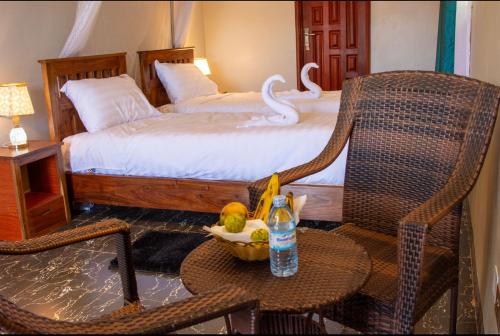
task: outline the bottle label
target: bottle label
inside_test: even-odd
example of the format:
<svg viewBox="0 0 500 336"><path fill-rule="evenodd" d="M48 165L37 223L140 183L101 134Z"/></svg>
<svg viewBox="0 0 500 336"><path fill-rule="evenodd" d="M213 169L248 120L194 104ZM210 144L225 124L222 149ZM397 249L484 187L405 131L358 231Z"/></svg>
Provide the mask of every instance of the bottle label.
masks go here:
<svg viewBox="0 0 500 336"><path fill-rule="evenodd" d="M290 249L296 244L296 230L291 230L289 231L282 231L270 232L270 248L273 250L282 251Z"/></svg>

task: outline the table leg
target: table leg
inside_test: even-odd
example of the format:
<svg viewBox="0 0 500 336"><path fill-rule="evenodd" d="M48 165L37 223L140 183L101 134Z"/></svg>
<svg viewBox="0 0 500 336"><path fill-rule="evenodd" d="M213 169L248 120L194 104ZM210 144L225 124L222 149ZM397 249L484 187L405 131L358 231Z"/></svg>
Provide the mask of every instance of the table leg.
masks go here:
<svg viewBox="0 0 500 336"><path fill-rule="evenodd" d="M298 314L272 313L261 313L259 323L258 333L263 334L277 335L292 334L307 334L311 335L316 334L327 334L320 317L320 324L312 319L314 313L310 313L306 316ZM248 315L245 316L240 313L230 315L230 323L232 330L244 334L252 333L249 327Z"/></svg>

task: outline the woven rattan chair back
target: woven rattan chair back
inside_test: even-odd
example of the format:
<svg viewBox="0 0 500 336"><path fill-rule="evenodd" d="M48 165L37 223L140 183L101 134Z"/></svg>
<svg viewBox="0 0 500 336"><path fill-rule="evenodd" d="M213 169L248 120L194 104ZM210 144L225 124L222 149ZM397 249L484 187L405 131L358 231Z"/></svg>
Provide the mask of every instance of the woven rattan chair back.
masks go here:
<svg viewBox="0 0 500 336"><path fill-rule="evenodd" d="M343 213L343 222L348 223L395 236L401 219L441 189L454 173L470 175L478 172L482 157L487 147L495 119L498 94L497 88L469 78L426 72L413 72L390 72L358 78L344 89L343 100L349 100L351 108L353 123L350 139L344 188ZM456 250L461 210L456 206L441 222L434 227L427 243L446 246ZM459 165L465 169L457 169Z"/></svg>
<svg viewBox="0 0 500 336"><path fill-rule="evenodd" d="M373 333L410 333L415 323L447 289L451 288L450 333L455 332L458 273L458 251L461 204L476 182L492 136L500 99L500 87L465 77L432 72L410 71L396 71L357 77L343 83L340 110L332 136L322 152L311 161L279 173L280 184L285 185L323 170L332 164L349 140L343 204L343 225L333 232L353 238L368 250L372 259L372 274L360 292L340 305L336 305L326 314L329 318L364 332ZM254 208L270 177L253 182L249 187L251 206Z"/></svg>

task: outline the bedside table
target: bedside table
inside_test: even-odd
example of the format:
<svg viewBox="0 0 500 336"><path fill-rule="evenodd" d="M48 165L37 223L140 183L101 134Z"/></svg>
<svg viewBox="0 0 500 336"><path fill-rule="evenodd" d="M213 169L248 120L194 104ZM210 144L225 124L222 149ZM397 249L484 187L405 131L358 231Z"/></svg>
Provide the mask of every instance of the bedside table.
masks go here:
<svg viewBox="0 0 500 336"><path fill-rule="evenodd" d="M70 214L67 197L66 183L64 174L60 144L56 142L42 141L29 141L27 148L17 150L0 147L0 240L18 240L36 237L52 232L70 222Z"/></svg>

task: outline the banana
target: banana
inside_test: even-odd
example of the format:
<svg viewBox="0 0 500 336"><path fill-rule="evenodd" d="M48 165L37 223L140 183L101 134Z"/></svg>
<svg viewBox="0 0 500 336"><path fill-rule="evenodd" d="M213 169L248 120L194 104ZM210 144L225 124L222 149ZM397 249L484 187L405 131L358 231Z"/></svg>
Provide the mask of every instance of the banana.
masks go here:
<svg viewBox="0 0 500 336"><path fill-rule="evenodd" d="M256 209L254 215L254 219L262 219L267 225L270 209L271 209L274 196L279 195L280 192L279 177L277 173L272 175L272 176L268 184L267 189L263 193L260 198Z"/></svg>
<svg viewBox="0 0 500 336"><path fill-rule="evenodd" d="M264 206L265 199L265 195L267 192L266 190L261 196L261 198L260 198L255 211L253 215L253 219L257 219L261 218L261 216Z"/></svg>
<svg viewBox="0 0 500 336"><path fill-rule="evenodd" d="M292 192L288 192L286 196L286 202L293 214L293 208L294 204L293 203L294 199L293 198L293 194Z"/></svg>

